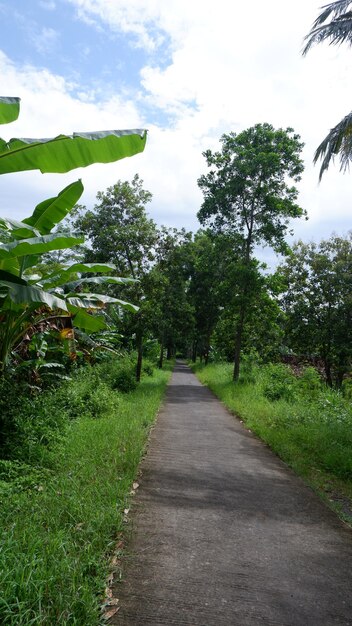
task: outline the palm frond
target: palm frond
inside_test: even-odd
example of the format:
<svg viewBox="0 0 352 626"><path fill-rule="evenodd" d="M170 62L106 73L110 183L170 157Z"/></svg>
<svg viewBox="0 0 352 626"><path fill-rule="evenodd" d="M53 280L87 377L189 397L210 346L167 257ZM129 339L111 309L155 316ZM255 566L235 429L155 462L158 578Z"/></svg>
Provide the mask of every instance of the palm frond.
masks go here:
<svg viewBox="0 0 352 626"><path fill-rule="evenodd" d="M305 38L306 44L302 53L305 56L312 46L327 40L332 45L340 44L346 42L352 46L352 10L348 10L352 5L352 0L339 0L322 7L323 11L314 22L311 30ZM325 23L330 17L331 17L331 22Z"/></svg>
<svg viewBox="0 0 352 626"><path fill-rule="evenodd" d="M345 171L349 166L352 159L352 112L351 112L341 120L328 134L318 147L314 156L314 164L320 159L322 159L322 163L319 175L319 180L321 180L323 174L328 168L332 159L337 155L339 155L340 161L340 170Z"/></svg>

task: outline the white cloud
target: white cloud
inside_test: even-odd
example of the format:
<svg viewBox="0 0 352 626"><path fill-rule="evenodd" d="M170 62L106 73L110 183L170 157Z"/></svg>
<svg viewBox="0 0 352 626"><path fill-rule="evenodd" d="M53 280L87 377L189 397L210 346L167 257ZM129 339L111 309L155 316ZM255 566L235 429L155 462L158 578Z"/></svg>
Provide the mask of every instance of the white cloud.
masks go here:
<svg viewBox="0 0 352 626"><path fill-rule="evenodd" d="M318 186L318 169L311 166L314 150L330 128L349 111L352 98L349 76L350 72L351 50L319 46L303 59L300 54L304 36L319 11L319 0L298 0L290 8L281 0L255 1L251 3L231 3L227 0L209 1L159 0L66 0L75 6L82 20L132 36L148 52L141 70L137 96L119 92L102 101L99 92L87 92L83 86L75 85L75 96L71 85L62 77L45 70L16 67L0 57L0 69L9 94L22 95L22 115L18 124L18 135L48 135L79 130L148 126L150 132L145 154L107 166L94 166L81 174L86 186L85 203L93 202L95 192L112 184L119 178L130 178L137 170L154 196L150 211L157 220L180 226L197 227L195 216L202 199L196 180L207 168L201 152L208 148L217 149L220 134L233 130L237 132L257 122L270 122L276 127L293 126L306 144L304 152L306 168L301 185L300 201L310 214L310 221L295 227L300 237L317 238L329 228L346 233L350 219L350 176L338 173L338 166L331 168ZM147 105L172 120L158 126L149 124L144 118ZM34 188L45 178L33 173L21 179ZM169 60L165 65L164 42L168 42ZM58 177L50 177L50 185L54 184Z"/></svg>
<svg viewBox="0 0 352 626"><path fill-rule="evenodd" d="M52 28L48 27L44 27L40 29L40 31L32 34L31 37L32 42L35 48L39 53L44 55L53 51L59 38L59 33Z"/></svg>

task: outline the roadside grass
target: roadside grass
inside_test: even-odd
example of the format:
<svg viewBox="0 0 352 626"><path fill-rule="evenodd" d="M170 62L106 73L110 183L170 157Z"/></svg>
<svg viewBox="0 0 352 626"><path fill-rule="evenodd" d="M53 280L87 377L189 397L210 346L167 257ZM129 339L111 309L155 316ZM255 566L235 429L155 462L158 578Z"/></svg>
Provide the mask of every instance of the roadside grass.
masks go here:
<svg viewBox="0 0 352 626"><path fill-rule="evenodd" d="M330 389L321 383L313 368L307 368L299 378L295 377L286 366L274 364L245 368L239 383L234 384L232 380L232 365L225 363L216 363L205 366L198 363L191 367L202 383L206 384L225 405L244 422L245 426L259 436L276 454L299 474L345 522L352 524L352 403L340 393Z"/></svg>
<svg viewBox="0 0 352 626"><path fill-rule="evenodd" d="M50 394L46 392L46 404L53 413L63 411L64 402L68 415L72 406L77 413L79 404L86 408L81 417L69 420L65 429L52 445L41 445L42 453L38 441L26 445L22 458L0 461L0 522L1 534L0 567L0 623L9 626L55 625L66 626L96 626L104 622L102 606L109 567L109 559L124 528L124 510L128 505L132 484L171 371L171 366L162 371L154 369L153 376L145 375L136 390L124 393L112 389L111 365L78 373L76 379ZM89 388L94 401L84 400Z"/></svg>

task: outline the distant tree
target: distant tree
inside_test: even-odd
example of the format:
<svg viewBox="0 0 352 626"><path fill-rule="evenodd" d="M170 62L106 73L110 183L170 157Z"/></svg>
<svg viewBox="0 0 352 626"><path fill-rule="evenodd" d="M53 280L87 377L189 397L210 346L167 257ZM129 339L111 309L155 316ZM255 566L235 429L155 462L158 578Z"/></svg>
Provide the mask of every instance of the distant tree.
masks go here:
<svg viewBox="0 0 352 626"><path fill-rule="evenodd" d="M352 42L352 4L351 0L338 0L322 7L323 10L315 21L309 33L305 38L306 44L303 50L305 56L312 46L326 41L331 45L339 45L344 42L351 46ZM318 147L314 156L314 164L320 159L322 159L322 163L319 176L320 181L323 174L328 168L332 159L338 154L340 158L340 169L344 171L348 168L352 157L352 112L350 112L332 129Z"/></svg>
<svg viewBox="0 0 352 626"><path fill-rule="evenodd" d="M352 358L352 235L346 238L334 236L318 244L298 242L293 248L285 263L278 271L286 280L287 289L283 299L283 303L287 318L287 331L289 346L303 356L319 356L324 364L327 385L341 386L343 378L351 368Z"/></svg>
<svg viewBox="0 0 352 626"><path fill-rule="evenodd" d="M137 380L140 380L142 364L143 337L147 327L147 321L145 301L146 297L147 276L153 264L157 239L157 229L153 220L147 217L145 206L152 200L152 194L143 188L143 182L136 173L131 182L125 181L119 181L104 192L98 192L97 197L98 202L92 210L85 211L85 207L79 207L74 224L75 228L84 233L88 239L90 245L86 248L85 261L111 262L117 267L119 276L132 278L138 281L135 284L117 288L130 300L135 302L140 308L139 312L134 315L125 314L125 326L130 332L135 334L135 341L138 354L136 372Z"/></svg>
<svg viewBox="0 0 352 626"><path fill-rule="evenodd" d="M160 350L159 367L162 367L164 351L166 348L168 358L173 357L178 350L184 353L193 330L194 324L193 307L188 296L190 272L190 246L193 235L184 229L168 228L162 226L158 232L158 239L155 250L155 265L149 276L149 280L153 281L154 289L153 296L150 300L151 315L154 331L160 342Z"/></svg>
<svg viewBox="0 0 352 626"><path fill-rule="evenodd" d="M196 360L198 353L207 363L210 351L212 334L220 315L222 308L222 286L229 264L229 257L232 253L232 247L225 235L215 235L210 232L200 230L195 236L191 248L191 277L189 289L189 296L194 308L195 325L192 346L192 361Z"/></svg>
<svg viewBox="0 0 352 626"><path fill-rule="evenodd" d="M204 194L204 200L198 215L201 224L207 225L214 233L224 233L230 235L239 260L237 268L238 312L236 323L234 350L234 379L238 381L243 330L252 299L251 285L255 285L254 275L258 269L252 262L254 247L258 245L269 245L279 252L287 250L285 238L291 218L300 217L306 213L296 203L298 192L295 186L289 185L289 179L297 183L304 168L300 155L303 145L298 137L291 128L275 130L270 124L258 124L238 134L232 133L221 136L222 150L214 153L208 150L204 153L210 172L199 179L198 183Z"/></svg>

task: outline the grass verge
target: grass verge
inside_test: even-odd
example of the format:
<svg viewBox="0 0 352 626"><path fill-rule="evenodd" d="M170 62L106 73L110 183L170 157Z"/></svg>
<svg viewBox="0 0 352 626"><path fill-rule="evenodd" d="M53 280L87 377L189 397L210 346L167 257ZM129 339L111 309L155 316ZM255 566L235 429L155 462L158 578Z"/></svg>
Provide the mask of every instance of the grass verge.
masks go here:
<svg viewBox="0 0 352 626"><path fill-rule="evenodd" d="M284 366L271 365L253 368L245 373L239 383L234 384L232 380L232 366L224 363L206 365L197 364L192 366L200 381L208 386L230 411L237 415L249 429L258 435L283 460L312 487L329 506L348 524L352 525L352 404L340 394L323 386L310 367L299 380Z"/></svg>
<svg viewBox="0 0 352 626"><path fill-rule="evenodd" d="M109 557L124 524L123 517L139 462L143 453L150 428L155 419L170 373L170 369L162 371L155 370L153 376L144 376L138 388L128 393L119 393L108 384L106 375L101 382L95 372L90 382L93 408L81 417L70 421L65 433L43 454L38 467L38 441L34 447L37 466L29 466L28 450L25 460L2 461L2 471L9 469L16 474L15 480L0 480L3 488L0 515L1 548L0 555L0 623L9 626L59 625L64 626L95 626L103 622L101 608L109 565ZM87 373L82 371L82 377L63 387L53 397L51 411L61 410L66 394L68 406L74 397L77 403L81 402L82 387L87 388ZM28 467L33 467L29 481L22 476ZM105 409L99 414L99 401Z"/></svg>

